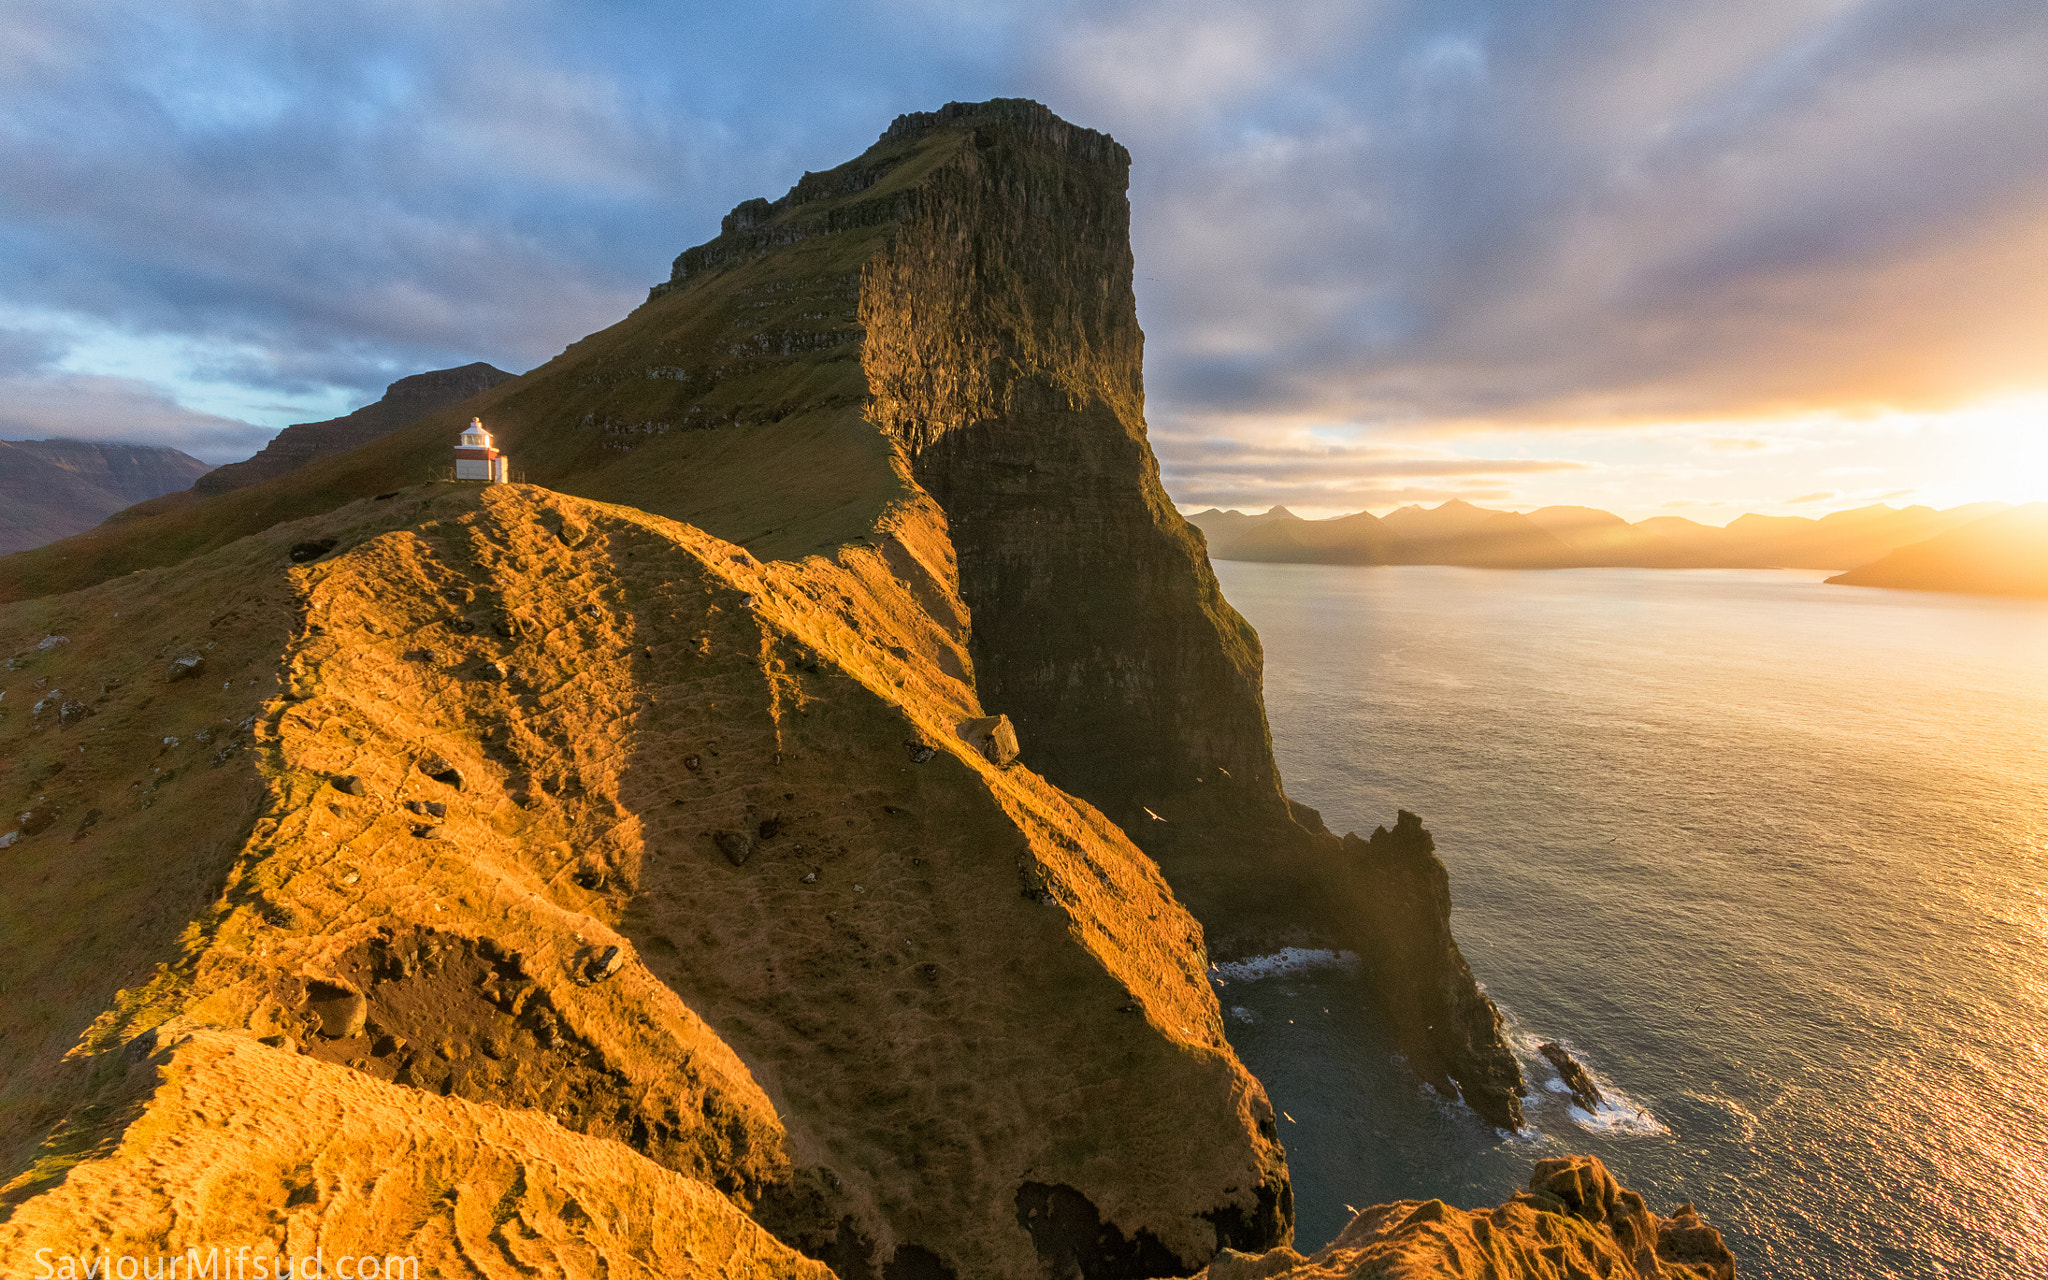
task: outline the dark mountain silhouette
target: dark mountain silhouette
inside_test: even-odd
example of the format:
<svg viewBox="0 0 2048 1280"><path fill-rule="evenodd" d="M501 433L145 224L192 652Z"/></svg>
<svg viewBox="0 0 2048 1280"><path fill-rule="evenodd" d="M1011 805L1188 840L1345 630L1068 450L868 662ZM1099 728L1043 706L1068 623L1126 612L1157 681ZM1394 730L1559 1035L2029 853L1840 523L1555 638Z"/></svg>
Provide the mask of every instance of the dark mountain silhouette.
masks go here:
<svg viewBox="0 0 2048 1280"><path fill-rule="evenodd" d="M184 489L209 472L209 464L169 447L53 439L0 442L0 555L36 547L89 530L115 512L139 502Z"/></svg>
<svg viewBox="0 0 2048 1280"><path fill-rule="evenodd" d="M1882 558L1827 580L1839 584L1997 595L2048 596L2048 503L2032 503L1985 517L1922 542L1895 550Z"/></svg>

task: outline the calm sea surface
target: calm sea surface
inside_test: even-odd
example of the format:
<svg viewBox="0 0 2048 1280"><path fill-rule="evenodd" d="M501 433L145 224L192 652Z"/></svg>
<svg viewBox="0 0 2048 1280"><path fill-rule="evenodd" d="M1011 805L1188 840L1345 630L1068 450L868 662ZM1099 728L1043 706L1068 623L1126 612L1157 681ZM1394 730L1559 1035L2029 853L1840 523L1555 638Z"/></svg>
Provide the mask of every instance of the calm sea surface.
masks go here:
<svg viewBox="0 0 2048 1280"><path fill-rule="evenodd" d="M1748 1277L2048 1277L2048 604L1824 586L1813 572L1596 570L1509 572L1423 567L1365 568L1217 563L1225 593L1264 638L1268 711L1287 789L1340 832L1391 823L1398 807L1421 814L1451 872L1455 931L1475 971L1509 1018L1531 1083L1533 1134L1509 1139L1414 1083L1360 1004L1354 977L1341 966L1298 964L1232 972L1219 992L1236 1047L1282 1109L1300 1206L1299 1245L1319 1247L1348 1219L1345 1205L1433 1195L1464 1206L1496 1202L1524 1183L1532 1160L1568 1150L1594 1152L1661 1211L1690 1199L1722 1228ZM1533 1046L1546 1038L1571 1045L1615 1103L1595 1118L1569 1107Z"/></svg>

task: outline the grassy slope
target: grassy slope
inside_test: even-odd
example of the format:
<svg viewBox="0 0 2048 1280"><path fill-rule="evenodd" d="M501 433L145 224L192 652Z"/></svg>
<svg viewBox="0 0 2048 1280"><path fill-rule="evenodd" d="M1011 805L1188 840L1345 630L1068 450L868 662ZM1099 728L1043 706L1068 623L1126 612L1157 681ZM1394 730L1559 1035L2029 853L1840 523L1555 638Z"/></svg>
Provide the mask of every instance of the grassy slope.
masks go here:
<svg viewBox="0 0 2048 1280"><path fill-rule="evenodd" d="M584 1138L615 1138L648 1180L662 1167L716 1189L789 1241L841 1260L871 1245L876 1267L913 1245L975 1275L1033 1275L1038 1263L1012 1203L1020 1178L1076 1187L1125 1232L1148 1231L1192 1265L1215 1246L1209 1210L1256 1212L1258 1192L1284 1176L1267 1103L1224 1042L1198 928L1123 832L1024 769L995 770L952 731L977 713L943 528L927 499L892 506L866 546L768 565L688 525L530 488L430 485L280 527L193 561L5 611L0 652L35 654L4 676L5 802L61 812L5 854L21 894L0 907L0 984L13 994L4 1035L14 1198L27 1214L79 1177L110 1179L147 1198L179 1194L178 1165L135 1164L121 1146L93 1145L90 1105L23 1167L56 1116L43 1102L102 1100L137 1033L231 1032L238 1062L264 1061L258 1038L303 1051L269 1072L323 1068L326 1094L376 1099L376 1124L429 1126L400 1090L360 1094L362 1077L497 1108L536 1108L552 1116L565 1162ZM194 1143L237 1111L240 1084L199 1074L180 1088L204 1104L147 1111ZM308 1012L316 980L366 990L371 1024L357 1037L325 1038ZM18 708L29 693L94 688L110 674L124 679L69 727ZM231 1168L254 1188L241 1215L214 1219L257 1240L273 1237L267 1163ZM361 1163L367 1139L340 1129L310 1143L315 1169ZM437 957L398 977L377 957L414 935ZM442 1158L431 1141L394 1160L399 1179L426 1180ZM618 945L623 969L595 986L575 981L592 956ZM208 658L204 676L170 683L167 659L195 647ZM313 536L338 541L326 558L292 567L287 548ZM736 868L714 837L748 833L757 850ZM406 803L447 803L431 840ZM431 755L460 769L459 789L424 776ZM341 774L362 778L361 797L330 785Z"/></svg>

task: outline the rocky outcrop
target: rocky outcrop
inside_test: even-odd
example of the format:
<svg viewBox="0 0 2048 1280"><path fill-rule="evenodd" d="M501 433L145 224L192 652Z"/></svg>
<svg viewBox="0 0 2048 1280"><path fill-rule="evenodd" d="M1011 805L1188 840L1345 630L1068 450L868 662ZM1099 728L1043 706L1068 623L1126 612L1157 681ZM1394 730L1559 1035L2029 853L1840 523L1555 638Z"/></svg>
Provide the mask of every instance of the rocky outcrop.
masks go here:
<svg viewBox="0 0 2048 1280"><path fill-rule="evenodd" d="M1414 1069L1447 1096L1460 1097L1491 1124L1511 1130L1521 1127L1524 1083L1517 1059L1506 1044L1501 1014L1477 984L1452 935L1449 922L1451 903L1447 870L1435 855L1433 839L1415 814L1403 810L1393 829L1377 828L1367 840L1350 833L1342 839L1347 878L1343 885L1343 913L1361 921L1349 936L1374 978L1374 988Z"/></svg>
<svg viewBox="0 0 2048 1280"><path fill-rule="evenodd" d="M1576 1104L1589 1114L1597 1112L1604 1102L1604 1098L1588 1070L1560 1044L1546 1041L1538 1046L1538 1052L1558 1071L1560 1079Z"/></svg>
<svg viewBox="0 0 2048 1280"><path fill-rule="evenodd" d="M1735 1280L1736 1262L1717 1231L1705 1225L1691 1205L1681 1205L1668 1219L1650 1211L1640 1196L1621 1187L1596 1156L1570 1156L1538 1161L1526 1190L1495 1209L1459 1210L1439 1200L1399 1202L1361 1210L1331 1244L1308 1258L1287 1247L1259 1255L1223 1253L1200 1274L1203 1280L1549 1280L1605 1277L1609 1280Z"/></svg>
<svg viewBox="0 0 2048 1280"><path fill-rule="evenodd" d="M252 458L216 468L191 487L197 495L219 494L276 478L316 460L352 450L511 380L514 376L481 361L464 366L411 375L391 383L381 399L336 419L287 426Z"/></svg>
<svg viewBox="0 0 2048 1280"><path fill-rule="evenodd" d="M209 464L167 447L52 439L31 441L0 441L0 555L37 547L90 529L115 512L139 502L186 489L209 473Z"/></svg>

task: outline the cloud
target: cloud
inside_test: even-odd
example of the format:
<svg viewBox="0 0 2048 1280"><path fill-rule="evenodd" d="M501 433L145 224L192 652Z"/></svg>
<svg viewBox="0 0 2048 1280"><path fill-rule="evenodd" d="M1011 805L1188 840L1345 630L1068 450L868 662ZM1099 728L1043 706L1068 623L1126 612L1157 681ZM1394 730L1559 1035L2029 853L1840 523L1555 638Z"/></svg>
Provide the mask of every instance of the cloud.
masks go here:
<svg viewBox="0 0 2048 1280"><path fill-rule="evenodd" d="M1840 496L1837 491L1827 490L1808 493L1786 499L1786 505L1803 505L1831 500Z"/></svg>
<svg viewBox="0 0 2048 1280"><path fill-rule="evenodd" d="M184 408L148 384L131 379L89 375L0 376L0 440L63 438L108 442L139 442L173 447L214 463L238 460L261 448L274 433L249 423Z"/></svg>
<svg viewBox="0 0 2048 1280"><path fill-rule="evenodd" d="M1402 446L1348 443L1359 433L1273 425L1245 428L1236 436L1205 432L1198 426L1179 425L1155 430L1165 484L1179 502L1262 508L1277 502L1347 510L1456 497L1497 500L1510 496L1507 479L1587 471L1587 463L1563 458L1494 458L1454 455ZM1413 480L1437 480L1438 486L1414 486Z"/></svg>
<svg viewBox="0 0 2048 1280"><path fill-rule="evenodd" d="M856 155L898 112L1001 95L1028 95L1133 147L1133 227L1154 423L1230 424L1229 437L1285 443L1293 421L1348 422L1370 443L1483 430L1530 439L1555 428L1714 420L1726 441L1674 448L1776 455L1779 436L1728 425L1743 417L1958 403L1993 389L2043 386L2038 318L2048 294L2047 12L2034 0L1732 0L1712 5L1396 0L999 0L968 7L927 0L779 0L765 7L485 0L324 8L169 0L141 12L116 0L15 0L0 23L0 308L67 317L64 326L0 340L0 375L62 363L67 374L142 378L169 400L197 404L191 385L233 383L266 427L372 399L396 375L478 359L522 370L623 315L730 206ZM1216 432L1158 431L1166 473L1218 492L1232 480L1377 492L1394 474L1346 453L1231 459L1201 443ZM144 372L60 350L70 332L118 332L187 353L176 370Z"/></svg>
<svg viewBox="0 0 2048 1280"><path fill-rule="evenodd" d="M64 352L63 344L53 335L29 329L0 329L0 378L42 370L56 362Z"/></svg>

